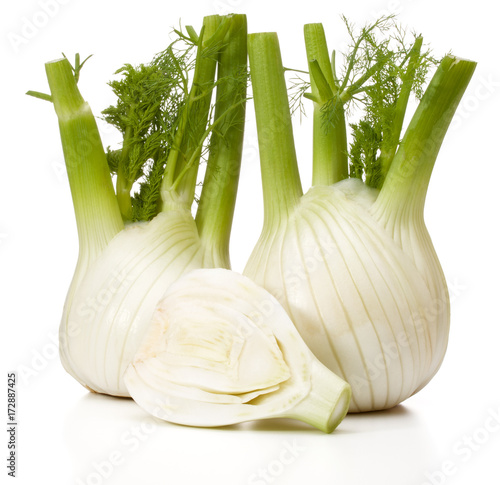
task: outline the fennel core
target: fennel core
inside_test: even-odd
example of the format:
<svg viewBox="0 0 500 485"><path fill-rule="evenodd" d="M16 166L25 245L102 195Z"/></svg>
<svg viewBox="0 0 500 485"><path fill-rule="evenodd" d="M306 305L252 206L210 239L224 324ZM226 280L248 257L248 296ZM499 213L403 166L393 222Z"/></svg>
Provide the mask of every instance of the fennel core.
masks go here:
<svg viewBox="0 0 500 485"><path fill-rule="evenodd" d="M77 55L74 68L66 58L45 64L51 95L31 92L27 93L53 103L58 118L61 139L74 206L79 238L79 258L64 310L61 325L61 358L64 366L81 384L97 392L123 396L129 396L123 381L123 374L150 322L154 307L166 288L186 271L204 267L230 267L229 240L241 162L247 81L247 30L245 15L206 16L199 34L190 26L185 31L175 30L176 39L149 63L135 67L127 64L117 72L122 77L110 83L118 101L103 112L104 119L123 134L123 144L118 150L104 150L92 112L78 90L77 83L82 65ZM191 213L201 158L207 158L207 169L195 219ZM118 281L113 280L113 274L123 275ZM103 301L102 294L110 296Z"/></svg>

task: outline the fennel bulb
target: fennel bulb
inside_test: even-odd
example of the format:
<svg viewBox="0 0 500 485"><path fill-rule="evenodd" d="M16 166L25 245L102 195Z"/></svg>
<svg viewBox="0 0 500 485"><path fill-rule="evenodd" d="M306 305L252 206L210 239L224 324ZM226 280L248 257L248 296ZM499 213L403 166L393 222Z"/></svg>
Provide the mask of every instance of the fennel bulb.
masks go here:
<svg viewBox="0 0 500 485"><path fill-rule="evenodd" d="M168 287L182 274L195 268L224 266L226 261L215 256L200 238L197 228L190 211L184 205L177 208L166 208L151 221L128 225L114 237L96 258L82 270L82 266L78 266L65 306L60 329L60 353L62 362L67 371L81 383L92 391L120 396L129 396L123 382L123 374L149 324L155 306Z"/></svg>
<svg viewBox="0 0 500 485"><path fill-rule="evenodd" d="M170 286L155 311L152 323L125 375L125 383L133 399L148 412L167 421L180 424L205 427L226 425L263 418L284 417L302 420L326 432L333 431L348 411L350 394L350 386L320 363L305 344L285 311L273 296L246 277L226 269L197 269L183 276Z"/></svg>
<svg viewBox="0 0 500 485"><path fill-rule="evenodd" d="M425 195L433 166L448 126L475 68L475 63L448 55L441 61L400 143L400 135L408 98L427 61L421 53L422 40L418 36L412 48L401 49L406 63L399 76L385 77L395 52L382 42L379 53L361 70L352 66L358 58L366 59L374 44L372 35L375 27L366 27L348 57L344 80L337 79L335 65L330 62L322 24L309 24L305 28L312 91L307 96L315 105L313 148L313 187L303 196L297 165L286 89L277 36L270 33L250 35L249 52L261 162L265 213L262 233L243 273L275 295L287 311L306 343L323 364L352 385L351 412L386 409L396 405L422 388L438 370L446 350L449 328L449 300L445 279L423 219ZM368 116L354 127L355 140L351 146L349 172L344 104L365 92ZM358 51L364 43L368 46L365 57ZM373 77L370 90L362 85Z"/></svg>
<svg viewBox="0 0 500 485"><path fill-rule="evenodd" d="M65 369L83 385L92 391L120 396L129 396L122 377L150 323L155 306L172 282L193 268L230 266L228 247L242 152L246 91L246 19L244 15L206 17L199 35L189 26L188 35L178 32L179 38L149 64L134 68L128 65L119 71L125 78L110 83L118 98L117 105L104 110L105 118L123 133L123 144L120 150L105 153L92 112L76 86L81 65L77 56L75 68L65 59L47 63L46 68L51 94L29 93L53 102L57 116L75 211L79 240L79 256L73 280L67 296L60 328L60 356ZM209 150L205 181L195 219L191 213L200 157ZM116 174L116 193L110 175ZM210 102L216 86L215 106ZM182 41L188 44L184 50L180 48ZM205 143L211 133L210 146ZM141 186L134 194L136 183Z"/></svg>

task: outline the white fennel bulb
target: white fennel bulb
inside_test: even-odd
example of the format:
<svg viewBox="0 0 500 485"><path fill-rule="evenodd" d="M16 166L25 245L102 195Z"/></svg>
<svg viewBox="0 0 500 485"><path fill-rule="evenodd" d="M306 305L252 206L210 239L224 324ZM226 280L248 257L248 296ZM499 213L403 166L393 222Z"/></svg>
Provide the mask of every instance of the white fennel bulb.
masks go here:
<svg viewBox="0 0 500 485"><path fill-rule="evenodd" d="M96 392L122 396L129 396L123 381L123 374L134 354L140 341L147 330L155 307L167 288L184 273L196 268L225 266L226 262L216 257L203 245L190 212L183 207L162 212L149 222L140 222L129 225L113 238L102 252L88 266L70 291L65 307L60 329L60 352L62 362L67 371L85 386Z"/></svg>
<svg viewBox="0 0 500 485"><path fill-rule="evenodd" d="M230 267L228 247L242 152L246 91L246 19L244 15L205 17L199 36L192 28L187 28L190 41L182 48L183 34L149 64L135 67L127 65L119 71L123 78L110 83L118 102L104 111L105 119L123 133L123 144L119 150L105 152L91 110L78 91L77 82L82 65L77 54L74 68L66 58L47 63L46 68L51 94L29 93L53 103L57 115L76 217L79 240L79 256L74 276L67 296L60 328L60 356L65 369L83 385L92 391L120 396L129 396L123 381L123 374L148 328L156 305L168 287L183 274L195 268ZM195 219L192 213L200 157L205 151L208 155L206 174ZM188 88L185 80L189 78L192 82ZM116 176L116 187L112 181L112 175ZM215 102L210 101L216 89Z"/></svg>
<svg viewBox="0 0 500 485"><path fill-rule="evenodd" d="M444 278L425 227L410 220L393 235L372 213L376 195L358 179L349 179L330 186L314 187L305 194L288 219L273 235L259 242L245 270L245 274L274 294L286 309L306 342L320 360L337 374L350 382L353 390L352 412L392 407L408 397L426 383L436 371L444 355L449 327L449 302Z"/></svg>
<svg viewBox="0 0 500 485"><path fill-rule="evenodd" d="M344 81L338 80L329 58L323 30L320 24L309 24L305 29L311 79L311 93L307 96L314 101L313 187L303 196L297 165L286 90L277 38L274 34L250 35L249 50L263 182L265 215L263 231L243 273L275 295L287 311L305 341L321 362L352 385L351 412L386 409L396 405L422 388L438 370L446 351L450 320L450 305L445 279L424 222L424 201L433 165L451 119L475 68L475 63L448 56L443 59L422 98L401 142L400 135L407 101L416 79L421 77L425 56L421 54L422 39L418 36L413 47L402 51L402 56L411 53L394 96L392 110L382 111L375 96L395 85L393 78L385 87L382 74L374 77L375 88L366 93L367 117L355 126L348 159L344 105L362 90L361 86L381 67L374 61L358 79L347 73ZM361 49L368 33L364 30L357 45ZM395 49L388 54L387 63L391 62Z"/></svg>
<svg viewBox="0 0 500 485"><path fill-rule="evenodd" d="M226 269L199 269L186 274L171 285L157 307L150 327L125 375L125 383L133 399L147 411L157 417L173 423L203 427L227 425L258 419L283 417L302 420L326 432L332 432L346 415L349 405L350 389L348 384L322 365L305 344L285 311L274 297L246 277Z"/></svg>

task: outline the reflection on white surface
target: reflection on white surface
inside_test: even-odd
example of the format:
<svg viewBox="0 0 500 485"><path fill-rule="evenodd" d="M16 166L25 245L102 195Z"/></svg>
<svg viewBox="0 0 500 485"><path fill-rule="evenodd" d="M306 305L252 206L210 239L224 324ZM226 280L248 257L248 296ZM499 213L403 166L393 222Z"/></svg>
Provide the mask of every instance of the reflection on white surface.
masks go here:
<svg viewBox="0 0 500 485"><path fill-rule="evenodd" d="M311 483L316 485L339 484L411 484L420 485L425 479L422 471L431 468L435 455L432 440L420 418L405 406L399 406L390 411L348 416L333 434L326 435L300 422L276 419L214 429L203 429L172 425L150 417L131 400L89 394L81 398L67 414L64 424L64 440L72 461L73 480L77 485L118 484L158 484L162 483L191 484L205 483L258 485Z"/></svg>

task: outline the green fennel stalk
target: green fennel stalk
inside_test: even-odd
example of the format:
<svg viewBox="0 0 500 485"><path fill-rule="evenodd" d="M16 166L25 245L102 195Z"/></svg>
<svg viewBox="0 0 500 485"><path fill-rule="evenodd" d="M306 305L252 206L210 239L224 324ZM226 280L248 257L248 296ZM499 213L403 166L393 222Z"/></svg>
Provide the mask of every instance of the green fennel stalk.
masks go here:
<svg viewBox="0 0 500 485"><path fill-rule="evenodd" d="M51 97L58 119L62 146L73 202L79 240L79 257L78 266L85 268L98 256L107 245L124 227L112 183L106 158L95 119L88 104L84 100L78 90L72 67L67 59L47 63L45 67L51 93Z"/></svg>
<svg viewBox="0 0 500 485"><path fill-rule="evenodd" d="M45 64L51 95L29 91L33 96L53 102L59 121L62 142L74 202L82 249L91 241L95 241L101 249L130 221L150 220L165 208L164 204L173 201L190 208L193 201L200 159L205 150L210 152L206 180L207 189L202 195L197 221L208 239L214 239L214 233L221 239L228 241L237 188L242 147L246 92L246 49L240 48L246 36L246 24L243 16L224 17L216 16L206 17L199 36L191 26L187 28L188 35L176 30L179 38L149 63L134 67L128 64L116 72L123 78L109 83L117 97L117 104L103 111L104 119L123 133L123 144L118 150L109 150L106 157L92 112L79 93L77 83L81 67L78 54L74 69L66 58ZM216 109L211 105L212 91L217 87ZM116 175L116 194L113 189L110 172ZM134 185L137 181L141 189L134 193ZM194 48L197 52L193 61L191 54ZM224 221L221 231L217 220ZM227 43L227 37L239 40ZM219 64L217 81L214 75ZM188 47L179 46L182 40ZM207 145L210 134L213 140Z"/></svg>
<svg viewBox="0 0 500 485"><path fill-rule="evenodd" d="M331 61L328 52L324 30L322 24L307 24L304 28L305 42L311 76L311 94L314 101L313 127L313 185L322 184L331 184L344 179L348 177L347 141L346 126L343 103L339 101L339 92L340 88L335 70L335 66ZM325 110L331 107L332 111L332 123L325 127L324 116ZM338 100L332 104L334 98Z"/></svg>
<svg viewBox="0 0 500 485"><path fill-rule="evenodd" d="M403 44L403 39L398 39L400 50L391 49L385 40L373 47L375 40L372 35L376 28L386 31L389 18L384 18L365 28L354 43L352 52L348 56L343 79L339 79L329 57L323 26L319 24L308 24L303 27L311 80L311 93L304 95L314 101L313 132L313 185L330 185L349 176L363 178L367 185L381 189L389 173L394 159L407 167L413 164L405 147L426 145L427 166L437 154L451 116L472 74L475 64L448 56L444 58L426 93L426 98L422 101L411 125L406 132L402 148L400 137L410 94L414 92L420 97L425 74L434 61L427 52L422 52L422 36L416 36L414 44L409 47ZM275 205L285 212L295 204L302 194L295 153L283 68L276 33L249 35L249 52L261 157L266 212L270 217L276 210ZM352 124L354 140L349 151L346 136L346 112L344 107L357 99L363 92L367 115L357 124ZM370 122L379 135L368 139L361 136L362 126ZM358 58L364 42L368 42L375 52L365 52ZM418 118L427 119L425 126L414 129ZM396 182L392 173L388 185L399 186L400 180ZM369 152L374 155L369 164L365 155ZM421 177L404 170L408 178ZM441 112L449 113L445 119L440 116ZM348 169L348 159L351 165L350 175ZM458 67L447 69L449 65Z"/></svg>

